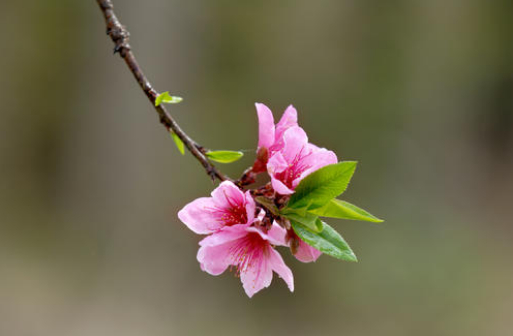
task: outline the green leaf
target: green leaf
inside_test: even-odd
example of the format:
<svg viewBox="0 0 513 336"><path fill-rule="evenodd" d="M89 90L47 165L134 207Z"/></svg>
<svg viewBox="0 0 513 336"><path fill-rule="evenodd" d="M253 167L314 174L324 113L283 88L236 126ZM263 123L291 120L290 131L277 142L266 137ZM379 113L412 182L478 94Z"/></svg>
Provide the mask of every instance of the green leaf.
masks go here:
<svg viewBox="0 0 513 336"><path fill-rule="evenodd" d="M356 256L344 239L332 228L327 224L321 221L323 231L316 233L300 223L291 220L291 225L294 231L299 237L301 239L309 245L330 256L343 260L356 262L357 260Z"/></svg>
<svg viewBox="0 0 513 336"><path fill-rule="evenodd" d="M258 196L254 198L256 202L268 209L273 215L278 216L280 215L280 211L272 200L266 197L262 196Z"/></svg>
<svg viewBox="0 0 513 336"><path fill-rule="evenodd" d="M378 223L383 222L383 220L376 217L364 210L348 202L336 199L332 199L331 201L324 206L320 208L308 211L311 213L323 217L327 217L345 219L366 221Z"/></svg>
<svg viewBox="0 0 513 336"><path fill-rule="evenodd" d="M239 151L210 151L206 153L206 156L213 161L215 161L221 163L231 163L238 160L243 157L243 153Z"/></svg>
<svg viewBox="0 0 513 336"><path fill-rule="evenodd" d="M281 210L281 215L289 220L297 222L303 225L316 232L320 232L322 229L322 224L320 220L317 215L303 211L298 211L288 208L286 208Z"/></svg>
<svg viewBox="0 0 513 336"><path fill-rule="evenodd" d="M155 100L155 106L158 106L163 103L172 104L180 103L183 99L183 98L175 96L171 96L168 91L167 91L158 95Z"/></svg>
<svg viewBox="0 0 513 336"><path fill-rule="evenodd" d="M183 156L185 152L184 149L184 145L183 141L179 138L177 134L172 131L170 131L170 134L174 141L178 149Z"/></svg>
<svg viewBox="0 0 513 336"><path fill-rule="evenodd" d="M326 166L312 173L303 179L295 189L295 193L291 197L287 207L295 209L307 208L308 210L320 208L345 191L356 168L356 162L352 161L346 161Z"/></svg>

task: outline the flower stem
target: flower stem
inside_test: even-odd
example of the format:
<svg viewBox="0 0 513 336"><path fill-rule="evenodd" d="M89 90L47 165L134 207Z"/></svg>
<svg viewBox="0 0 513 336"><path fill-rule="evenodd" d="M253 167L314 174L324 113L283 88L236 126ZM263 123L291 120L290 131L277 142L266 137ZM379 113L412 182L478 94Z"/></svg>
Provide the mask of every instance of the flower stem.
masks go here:
<svg viewBox="0 0 513 336"><path fill-rule="evenodd" d="M218 170L207 158L205 154L208 150L199 145L186 134L172 117L163 105L155 106L155 100L158 94L144 74L135 57L128 42L130 34L120 22L114 12L114 7L111 0L96 0L104 16L107 29L107 33L115 44L114 53L119 53L121 57L125 62L137 81L139 85L154 107L160 118L160 122L165 126L168 131L173 131L183 142L188 150L202 165L207 173L213 180L217 179L223 181L231 179Z"/></svg>

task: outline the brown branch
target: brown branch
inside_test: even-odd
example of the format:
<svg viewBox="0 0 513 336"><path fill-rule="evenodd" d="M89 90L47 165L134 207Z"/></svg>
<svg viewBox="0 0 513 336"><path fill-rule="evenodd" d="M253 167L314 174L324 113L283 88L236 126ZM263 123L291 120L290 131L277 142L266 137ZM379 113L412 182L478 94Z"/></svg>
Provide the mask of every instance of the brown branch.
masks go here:
<svg viewBox="0 0 513 336"><path fill-rule="evenodd" d="M98 5L102 11L105 18L107 29L107 33L115 44L114 53L119 53L127 65L142 89L154 107L155 105L155 100L158 94L153 88L140 67L134 55L128 42L129 33L126 29L120 22L114 12L113 5L111 0L97 0ZM160 122L165 126L168 131L173 131L183 142L185 146L191 153L202 165L205 169L207 173L214 181L215 177L221 181L230 180L227 176L222 173L209 161L205 155L207 150L195 142L182 130L163 105L160 105L155 108L160 118Z"/></svg>

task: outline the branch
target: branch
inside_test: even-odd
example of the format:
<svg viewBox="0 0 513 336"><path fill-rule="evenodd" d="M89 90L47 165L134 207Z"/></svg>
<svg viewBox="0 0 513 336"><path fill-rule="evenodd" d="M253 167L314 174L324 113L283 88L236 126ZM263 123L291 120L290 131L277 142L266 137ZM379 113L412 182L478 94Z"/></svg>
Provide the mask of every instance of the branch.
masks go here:
<svg viewBox="0 0 513 336"><path fill-rule="evenodd" d="M158 94L152 86L140 67L134 55L128 42L129 33L123 25L119 21L114 12L114 7L111 0L96 0L103 13L107 28L107 33L115 44L114 53L119 53L136 79L139 85L154 107L159 115L161 123L165 126L168 131L173 131L183 142L185 146L191 153L202 165L205 169L207 173L214 181L215 177L221 181L230 180L227 176L222 173L209 161L205 155L207 151L205 148L199 145L188 136L180 127L162 104L155 107L155 100Z"/></svg>

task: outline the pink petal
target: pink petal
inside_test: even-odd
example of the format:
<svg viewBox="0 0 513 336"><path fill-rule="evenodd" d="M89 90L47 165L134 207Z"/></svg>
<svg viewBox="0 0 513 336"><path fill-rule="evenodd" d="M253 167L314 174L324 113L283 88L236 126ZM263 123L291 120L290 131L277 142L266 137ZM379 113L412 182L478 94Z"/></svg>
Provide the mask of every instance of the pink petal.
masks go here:
<svg viewBox="0 0 513 336"><path fill-rule="evenodd" d="M248 232L257 233L263 240L267 240L267 235L261 230L254 226L249 226L251 227L247 227L246 230Z"/></svg>
<svg viewBox="0 0 513 336"><path fill-rule="evenodd" d="M215 246L223 244L230 241L236 240L246 235L247 235L247 231L248 227L243 224L240 224L226 227L221 231L219 231L208 236L199 242L199 246Z"/></svg>
<svg viewBox="0 0 513 336"><path fill-rule="evenodd" d="M271 227L266 233L256 227L252 226L246 228L247 232L251 232L258 233L262 239L270 242L271 244L279 246L288 246L286 239L286 230L280 226L274 221Z"/></svg>
<svg viewBox="0 0 513 336"><path fill-rule="evenodd" d="M289 195L294 193L294 190L293 190L289 188L282 182L273 176L271 178L271 183L273 188L278 194L283 195Z"/></svg>
<svg viewBox="0 0 513 336"><path fill-rule="evenodd" d="M294 283L292 271L290 269L284 262L280 254L275 250L272 247L269 252L270 252L269 257L269 262L270 266L286 283L290 291L293 292L294 290Z"/></svg>
<svg viewBox="0 0 513 336"><path fill-rule="evenodd" d="M296 253L294 256L300 261L305 263L312 262L316 261L322 253L316 249L305 243L304 241L300 240L298 248Z"/></svg>
<svg viewBox="0 0 513 336"><path fill-rule="evenodd" d="M337 163L338 161L336 154L333 152L323 148L314 151L309 154L301 159L302 166L309 167L303 171L299 177L294 180L292 184L294 188L298 185L301 180L310 174L319 169L323 167L328 165Z"/></svg>
<svg viewBox="0 0 513 336"><path fill-rule="evenodd" d="M294 191L290 189L282 182L277 178L277 175L282 172L289 168L289 165L283 156L281 152L276 152L269 160L267 166L269 175L271 176L271 182L274 190L282 195L288 195L293 193Z"/></svg>
<svg viewBox="0 0 513 336"><path fill-rule="evenodd" d="M334 164L338 162L338 159L336 155L333 151L328 150L324 148L318 148L313 150L311 155L306 157L304 162L309 166L314 167L318 169L330 164Z"/></svg>
<svg viewBox="0 0 513 336"><path fill-rule="evenodd" d="M271 154L282 150L284 146L283 133L288 129L292 127L298 127L297 120L297 111L291 104L285 111L280 121L276 126L275 136L274 143L269 149Z"/></svg>
<svg viewBox="0 0 513 336"><path fill-rule="evenodd" d="M289 163L293 163L294 159L299 156L300 156L303 150L306 146L308 142L308 138L306 134L302 128L296 126L290 128L284 132L283 136L284 144L283 150L281 151L285 160Z"/></svg>
<svg viewBox="0 0 513 336"><path fill-rule="evenodd" d="M248 221L248 223L250 223L254 220L255 216L256 205L254 200L249 190L244 194L245 200L245 205ZM246 223L242 223L240 224L244 224Z"/></svg>
<svg viewBox="0 0 513 336"><path fill-rule="evenodd" d="M258 214L257 219L260 221L262 221L266 214L264 210L262 209L261 208Z"/></svg>
<svg viewBox="0 0 513 336"><path fill-rule="evenodd" d="M223 230L215 233L203 239L199 244L201 246L197 255L197 260L199 261L201 269L206 272L213 275L218 275L224 272L228 266L236 264L233 259L233 248L237 245L239 240L247 235L247 225L235 225L233 226L224 228Z"/></svg>
<svg viewBox="0 0 513 336"><path fill-rule="evenodd" d="M271 176L280 173L284 171L289 167L288 163L280 152L277 152L270 158L267 164L268 171Z"/></svg>
<svg viewBox="0 0 513 336"><path fill-rule="evenodd" d="M263 104L259 103L255 103L257 111L259 122L259 136L258 149L263 147L268 148L272 146L274 142L275 136L275 132L274 119L271 111L268 107Z"/></svg>
<svg viewBox="0 0 513 336"><path fill-rule="evenodd" d="M214 232L224 225L218 221L220 220L211 212L217 208L211 197L201 197L186 205L183 209L178 212L178 217L188 228L197 234L208 234Z"/></svg>
<svg viewBox="0 0 513 336"><path fill-rule="evenodd" d="M198 250L197 259L199 261L201 270L206 272L214 276L222 274L230 265L230 251L235 242L230 241L224 244L215 246L203 246Z"/></svg>
<svg viewBox="0 0 513 336"><path fill-rule="evenodd" d="M250 262L244 268L240 270L240 276L243 287L247 295L251 298L254 294L270 285L272 280L272 269L269 264L268 258L266 256L272 248L269 246L265 246L263 250L253 251L253 256Z"/></svg>
<svg viewBox="0 0 513 336"><path fill-rule="evenodd" d="M288 246L287 242L286 241L286 234L287 234L286 230L276 223L274 222L273 224L267 233L267 239L272 245L279 246Z"/></svg>
<svg viewBox="0 0 513 336"><path fill-rule="evenodd" d="M293 193L294 191L287 187L283 182L278 179L277 175L282 172L289 168L289 163L285 159L281 152L276 152L269 160L267 166L269 175L271 176L271 182L274 190L278 193L282 195L288 195Z"/></svg>
<svg viewBox="0 0 513 336"><path fill-rule="evenodd" d="M212 198L214 202L218 207L228 209L235 207L245 207L245 197L243 192L232 182L228 181L223 181L211 194Z"/></svg>
<svg viewBox="0 0 513 336"><path fill-rule="evenodd" d="M280 139L285 131L289 128L294 126L298 126L297 121L297 110L291 105L287 107L287 108L283 114L279 122L276 124L275 139Z"/></svg>

